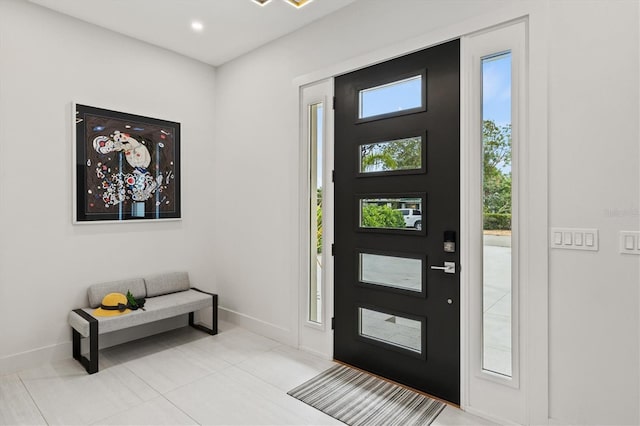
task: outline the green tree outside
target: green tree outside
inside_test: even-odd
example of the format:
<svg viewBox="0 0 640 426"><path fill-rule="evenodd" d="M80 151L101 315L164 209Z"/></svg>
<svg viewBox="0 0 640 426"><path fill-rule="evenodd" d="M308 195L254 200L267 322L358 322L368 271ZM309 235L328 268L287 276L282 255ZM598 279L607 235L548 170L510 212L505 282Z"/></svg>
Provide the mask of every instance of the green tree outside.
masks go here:
<svg viewBox="0 0 640 426"><path fill-rule="evenodd" d="M499 126L490 120L484 120L483 125L483 211L485 217L485 229L511 229L511 201L512 197L511 156L511 125Z"/></svg>
<svg viewBox="0 0 640 426"><path fill-rule="evenodd" d="M370 228L392 228L390 229L405 228L405 223L404 218L401 212L386 205L366 204L362 209L362 226Z"/></svg>

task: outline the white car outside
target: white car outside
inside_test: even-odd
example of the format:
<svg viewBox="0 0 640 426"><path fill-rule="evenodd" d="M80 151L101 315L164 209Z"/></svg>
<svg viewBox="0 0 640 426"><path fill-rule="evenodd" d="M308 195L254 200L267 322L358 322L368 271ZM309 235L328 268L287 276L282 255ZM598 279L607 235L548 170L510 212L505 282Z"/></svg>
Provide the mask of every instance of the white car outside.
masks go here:
<svg viewBox="0 0 640 426"><path fill-rule="evenodd" d="M420 210L412 209L398 209L403 215L406 227L416 228L417 229L421 229L422 221L422 215Z"/></svg>

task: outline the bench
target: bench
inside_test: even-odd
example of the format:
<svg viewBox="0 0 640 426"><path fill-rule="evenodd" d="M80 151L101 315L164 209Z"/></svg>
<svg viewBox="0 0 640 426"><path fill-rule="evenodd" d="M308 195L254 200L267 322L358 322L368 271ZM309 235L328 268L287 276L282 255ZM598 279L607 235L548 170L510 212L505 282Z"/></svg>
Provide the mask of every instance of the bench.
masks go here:
<svg viewBox="0 0 640 426"><path fill-rule="evenodd" d="M218 295L191 287L187 272L172 272L140 278L91 285L88 290L89 307L69 312L68 321L72 329L73 358L79 361L90 375L98 371L98 335L120 330L181 315L188 314L188 322L190 326L212 335L217 334L217 315ZM138 309L125 314L105 317L92 315L93 310L101 305L103 298L110 293L121 293L126 295L129 290L136 299L145 298L144 310ZM194 312L205 308L212 308L212 329L194 323ZM89 359L81 354L81 338L89 338Z"/></svg>

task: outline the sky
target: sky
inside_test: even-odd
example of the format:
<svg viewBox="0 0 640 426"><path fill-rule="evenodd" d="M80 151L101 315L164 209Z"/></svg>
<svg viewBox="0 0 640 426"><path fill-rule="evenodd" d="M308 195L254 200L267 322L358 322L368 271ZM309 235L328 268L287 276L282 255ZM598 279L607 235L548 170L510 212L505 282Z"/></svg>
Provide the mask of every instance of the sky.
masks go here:
<svg viewBox="0 0 640 426"><path fill-rule="evenodd" d="M497 124L501 126L511 123L511 54L505 54L503 55L483 60L482 69L482 75L483 85L482 89L483 109L483 120L492 120Z"/></svg>
<svg viewBox="0 0 640 426"><path fill-rule="evenodd" d="M317 109L317 115L316 117L318 122L317 129L317 139L318 144L317 151L316 171L317 175L317 187L320 188L323 186L323 163L324 145L323 143L324 139L323 135L324 129L324 105L320 104Z"/></svg>
<svg viewBox="0 0 640 426"><path fill-rule="evenodd" d="M422 85L422 76L416 76L399 82L395 82L391 84L372 88L361 92L360 101L360 109L359 118L365 118L381 114L405 110L413 108L420 107L422 103L421 89Z"/></svg>

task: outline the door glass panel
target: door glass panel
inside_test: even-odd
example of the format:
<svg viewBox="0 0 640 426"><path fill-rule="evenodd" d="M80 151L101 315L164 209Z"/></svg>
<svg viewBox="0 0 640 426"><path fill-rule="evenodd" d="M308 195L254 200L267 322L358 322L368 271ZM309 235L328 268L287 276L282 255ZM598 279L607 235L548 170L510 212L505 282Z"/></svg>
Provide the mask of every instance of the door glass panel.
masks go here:
<svg viewBox="0 0 640 426"><path fill-rule="evenodd" d="M361 119L391 113L401 113L413 109L422 107L422 86L422 75L418 75L409 78L378 86L359 91L359 118Z"/></svg>
<svg viewBox="0 0 640 426"><path fill-rule="evenodd" d="M375 173L391 171L410 170L418 170L422 168L422 136L413 137L360 145L359 150L359 173Z"/></svg>
<svg viewBox="0 0 640 426"><path fill-rule="evenodd" d="M424 222L423 211L423 199L418 197L408 198L372 198L364 198L359 201L360 219L359 224L360 228L377 229L396 229L421 230Z"/></svg>
<svg viewBox="0 0 640 426"><path fill-rule="evenodd" d="M422 322L404 317L390 314L365 308L359 306L359 335L363 337L381 342L418 353L422 354Z"/></svg>
<svg viewBox="0 0 640 426"><path fill-rule="evenodd" d="M482 369L509 377L512 375L512 308L511 304L512 286L512 216L511 109L511 53L505 53L482 58L482 137L483 159L483 295L483 354Z"/></svg>
<svg viewBox="0 0 640 426"><path fill-rule="evenodd" d="M418 258L407 258L366 253L359 253L359 281L362 283L379 285L406 290L421 292L423 280L422 273L424 269L423 260Z"/></svg>

